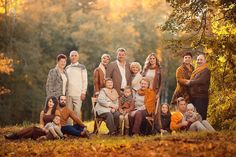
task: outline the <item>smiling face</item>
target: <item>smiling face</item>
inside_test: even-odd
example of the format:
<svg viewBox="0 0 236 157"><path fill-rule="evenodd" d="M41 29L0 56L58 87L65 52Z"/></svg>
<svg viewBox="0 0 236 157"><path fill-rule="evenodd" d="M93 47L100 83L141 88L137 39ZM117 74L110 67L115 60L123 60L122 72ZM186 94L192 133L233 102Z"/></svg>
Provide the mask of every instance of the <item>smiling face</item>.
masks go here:
<svg viewBox="0 0 236 157"><path fill-rule="evenodd" d="M183 113L187 112L186 111L186 101L185 100L181 100L178 104L178 110Z"/></svg>
<svg viewBox="0 0 236 157"><path fill-rule="evenodd" d="M150 66L151 65L156 65L157 64L157 60L155 56L153 55L151 55L149 59Z"/></svg>
<svg viewBox="0 0 236 157"><path fill-rule="evenodd" d="M54 104L52 99L51 98L48 102L48 108L53 108Z"/></svg>
<svg viewBox="0 0 236 157"><path fill-rule="evenodd" d="M59 103L60 106L62 107L66 106L66 96L60 96Z"/></svg>
<svg viewBox="0 0 236 157"><path fill-rule="evenodd" d="M124 95L125 97L129 97L132 93L131 89L124 89Z"/></svg>
<svg viewBox="0 0 236 157"><path fill-rule="evenodd" d="M112 89L113 87L113 81L111 80L107 80L105 83L105 87L109 89Z"/></svg>
<svg viewBox="0 0 236 157"><path fill-rule="evenodd" d="M103 57L101 61L104 66L108 65L110 61L110 58L108 56L104 56L106 57Z"/></svg>
<svg viewBox="0 0 236 157"><path fill-rule="evenodd" d="M79 55L77 51L72 51L70 54L70 59L72 64L73 64L77 63L79 59Z"/></svg>
<svg viewBox="0 0 236 157"><path fill-rule="evenodd" d="M193 114L194 110L192 108L188 108L190 109L187 109L188 114L191 115Z"/></svg>
<svg viewBox="0 0 236 157"><path fill-rule="evenodd" d="M137 65L132 65L131 68L131 72L134 74L136 74L140 72L139 66Z"/></svg>
<svg viewBox="0 0 236 157"><path fill-rule="evenodd" d="M204 55L199 55L197 58L197 65L198 67L206 63L206 59L205 59Z"/></svg>
<svg viewBox="0 0 236 157"><path fill-rule="evenodd" d="M161 111L163 114L167 114L169 109L168 110L168 106L165 104L163 104L161 108Z"/></svg>
<svg viewBox="0 0 236 157"><path fill-rule="evenodd" d="M140 83L141 89L143 90L148 88L149 86L149 82L146 80L142 79Z"/></svg>
<svg viewBox="0 0 236 157"><path fill-rule="evenodd" d="M183 57L183 63L188 64L192 63L192 57L189 55L187 55Z"/></svg>
<svg viewBox="0 0 236 157"><path fill-rule="evenodd" d="M66 59L62 58L57 62L57 64L60 69L64 69L66 65Z"/></svg>
<svg viewBox="0 0 236 157"><path fill-rule="evenodd" d="M126 59L126 52L124 51L119 51L117 55L117 58L120 62L124 62Z"/></svg>
<svg viewBox="0 0 236 157"><path fill-rule="evenodd" d="M53 120L53 121L56 125L60 125L60 117L59 116L55 116Z"/></svg>

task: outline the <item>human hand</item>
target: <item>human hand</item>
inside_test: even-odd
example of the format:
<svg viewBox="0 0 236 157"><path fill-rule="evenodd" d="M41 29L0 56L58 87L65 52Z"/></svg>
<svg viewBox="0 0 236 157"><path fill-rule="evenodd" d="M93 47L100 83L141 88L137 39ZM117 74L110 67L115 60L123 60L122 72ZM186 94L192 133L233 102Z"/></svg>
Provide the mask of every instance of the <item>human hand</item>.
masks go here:
<svg viewBox="0 0 236 157"><path fill-rule="evenodd" d="M187 126L189 124L187 123L189 122L185 121L181 123L183 127L184 126Z"/></svg>
<svg viewBox="0 0 236 157"><path fill-rule="evenodd" d="M85 100L86 96L86 94L82 93L80 98L81 98L82 101Z"/></svg>
<svg viewBox="0 0 236 157"><path fill-rule="evenodd" d="M186 80L186 85L189 85L190 84L190 80Z"/></svg>

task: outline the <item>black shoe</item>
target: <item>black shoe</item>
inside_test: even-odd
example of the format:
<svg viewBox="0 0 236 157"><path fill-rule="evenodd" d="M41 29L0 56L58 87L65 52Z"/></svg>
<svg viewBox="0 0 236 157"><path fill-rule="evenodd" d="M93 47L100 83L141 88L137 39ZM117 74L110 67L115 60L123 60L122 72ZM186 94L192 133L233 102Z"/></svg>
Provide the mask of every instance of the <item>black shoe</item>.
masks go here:
<svg viewBox="0 0 236 157"><path fill-rule="evenodd" d="M11 139L12 140L19 139L19 136L15 133L10 133L12 134L4 135L5 139Z"/></svg>

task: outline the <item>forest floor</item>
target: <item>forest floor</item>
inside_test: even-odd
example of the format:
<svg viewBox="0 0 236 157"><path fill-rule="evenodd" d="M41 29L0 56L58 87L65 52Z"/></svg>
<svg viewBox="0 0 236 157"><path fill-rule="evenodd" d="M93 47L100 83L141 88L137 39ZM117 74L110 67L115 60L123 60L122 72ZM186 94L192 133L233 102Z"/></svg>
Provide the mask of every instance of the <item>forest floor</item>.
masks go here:
<svg viewBox="0 0 236 157"><path fill-rule="evenodd" d="M95 156L100 157L114 157L119 156L123 157L132 156L138 157L139 156L150 157L154 156L167 157L190 157L194 156L199 157L211 157L215 156L220 157L233 157L236 153L236 131L218 131L214 133L209 133L203 132L199 133L195 132L182 133L178 133L162 136L158 135L152 136L146 136L124 137L126 136L110 137L104 134L108 131L103 123L99 135L92 135L90 139L80 138L72 138L61 140L46 141L22 140L14 140L16 141L5 140L3 135L8 133L17 131L27 126L11 126L0 128L0 157L5 156L12 156L16 157L31 156L52 157L50 156L63 157L71 157L76 156L87 157L87 156L91 157ZM93 122L87 122L88 130L92 130L93 126Z"/></svg>

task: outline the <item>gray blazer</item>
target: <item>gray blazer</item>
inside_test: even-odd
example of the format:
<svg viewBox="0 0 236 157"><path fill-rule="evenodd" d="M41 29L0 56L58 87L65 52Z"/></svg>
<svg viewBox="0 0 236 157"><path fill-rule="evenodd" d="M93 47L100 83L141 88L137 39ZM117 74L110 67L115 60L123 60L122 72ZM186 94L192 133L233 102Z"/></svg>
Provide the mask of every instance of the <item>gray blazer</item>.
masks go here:
<svg viewBox="0 0 236 157"><path fill-rule="evenodd" d="M60 73L57 67L54 68L50 70L47 78L46 87L46 91L47 97L53 96L60 97L58 96L63 95L63 81ZM67 92L67 88L68 84L67 82L66 89L66 94ZM68 78L66 72L65 74L68 80Z"/></svg>
<svg viewBox="0 0 236 157"><path fill-rule="evenodd" d="M107 78L111 78L113 81L113 85L116 90L117 91L119 95L121 95L120 91L121 87L122 77L118 66L116 61L114 61L110 63L107 68L106 72L106 76ZM131 83L131 78L130 65L127 61L126 64L126 68L125 66L126 73L126 77L127 83L130 87Z"/></svg>

